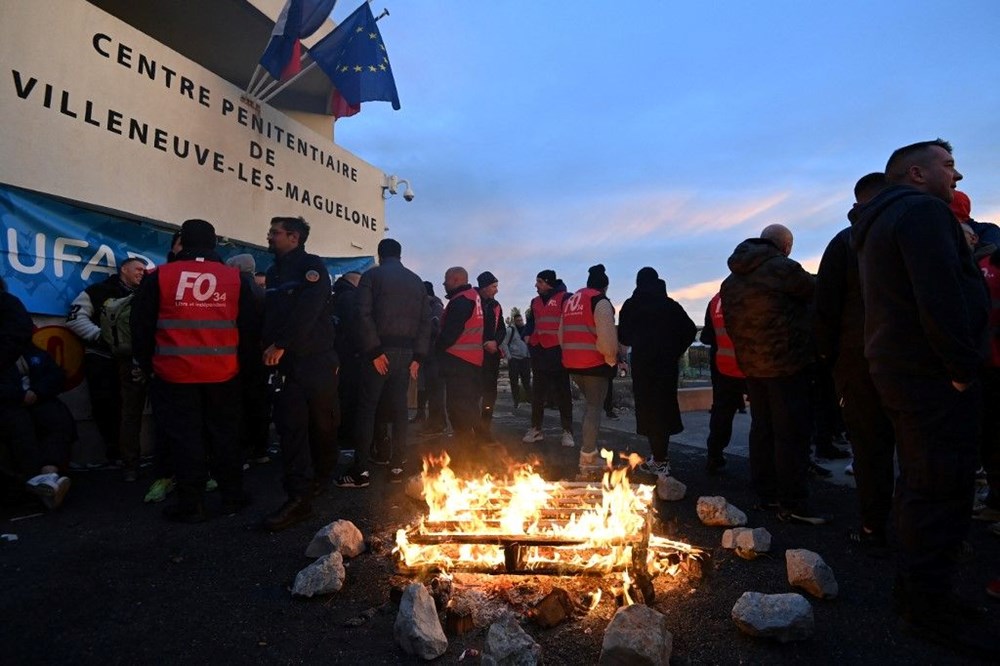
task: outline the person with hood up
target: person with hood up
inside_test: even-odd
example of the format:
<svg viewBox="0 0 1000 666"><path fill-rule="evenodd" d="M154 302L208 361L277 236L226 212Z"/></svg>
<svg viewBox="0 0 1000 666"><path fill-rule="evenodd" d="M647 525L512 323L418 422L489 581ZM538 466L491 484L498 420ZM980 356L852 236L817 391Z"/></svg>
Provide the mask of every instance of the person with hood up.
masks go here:
<svg viewBox="0 0 1000 666"><path fill-rule="evenodd" d="M651 475L670 475L668 451L670 436L683 431L677 396L679 374L678 361L696 337L696 326L678 302L668 297L665 284L653 267L644 267L637 272L636 287L631 297L625 301L620 311L618 337L620 344L631 347L632 380L636 414L636 432L647 437L651 450L651 457L639 467Z"/></svg>
<svg viewBox="0 0 1000 666"><path fill-rule="evenodd" d="M959 600L953 592L954 557L969 531L973 497L981 403L979 373L985 359L989 299L981 273L949 206L960 175L949 142L939 139L915 143L893 151L884 170L889 186L860 210L852 232L852 245L858 252L864 311L865 352L871 375L895 431L899 469L894 500L897 540L897 566L893 592L894 609L913 633L985 659L1000 659L1000 641L971 603Z"/></svg>
<svg viewBox="0 0 1000 666"><path fill-rule="evenodd" d="M812 429L807 368L814 360L813 325L808 309L814 290L815 278L789 257L793 243L792 232L781 224L766 226L759 238L747 239L738 245L728 261L731 273L722 284L720 291L726 328L733 342L738 364L746 376L751 412L749 441L752 484L762 507L777 508L781 520L817 525L826 523L828 519L810 510L808 503L807 470L810 462L810 434Z"/></svg>

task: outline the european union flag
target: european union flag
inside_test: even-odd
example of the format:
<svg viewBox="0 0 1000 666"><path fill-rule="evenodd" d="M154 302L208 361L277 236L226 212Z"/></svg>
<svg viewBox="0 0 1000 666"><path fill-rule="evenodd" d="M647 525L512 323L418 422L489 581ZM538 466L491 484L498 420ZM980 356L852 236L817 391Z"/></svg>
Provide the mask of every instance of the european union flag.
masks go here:
<svg viewBox="0 0 1000 666"><path fill-rule="evenodd" d="M400 109L397 90L386 50L369 5L366 1L327 36L315 44L310 50L310 56L331 80L344 100L351 106L357 106L366 101L390 101L394 110Z"/></svg>

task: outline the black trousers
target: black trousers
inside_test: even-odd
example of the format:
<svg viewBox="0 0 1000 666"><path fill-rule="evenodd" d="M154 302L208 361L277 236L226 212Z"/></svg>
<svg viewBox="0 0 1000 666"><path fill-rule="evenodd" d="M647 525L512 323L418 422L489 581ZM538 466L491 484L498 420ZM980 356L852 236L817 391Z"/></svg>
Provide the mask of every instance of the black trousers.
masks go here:
<svg viewBox="0 0 1000 666"><path fill-rule="evenodd" d="M219 383L172 383L154 377L154 388L151 392L154 416L164 427L159 431L172 455L180 505L190 508L201 503L209 473L209 462L223 498L236 498L242 495L242 459L238 437L238 424L241 416L240 389L238 378Z"/></svg>
<svg viewBox="0 0 1000 666"><path fill-rule="evenodd" d="M508 358L508 374L510 382L512 397L515 407L522 402L526 402L530 400L532 396L530 358L518 359Z"/></svg>
<svg viewBox="0 0 1000 666"><path fill-rule="evenodd" d="M72 443L76 440L75 422L66 405L57 398L40 399L33 406L19 405L0 405L0 423L2 427L0 434L0 445L6 449L12 463L11 471L26 479L39 474L41 466L50 465L65 468L69 463Z"/></svg>
<svg viewBox="0 0 1000 666"><path fill-rule="evenodd" d="M869 373L867 361L858 354L850 356L843 351L833 372L837 391L840 396L843 416L853 450L855 479L858 495L862 526L870 530L885 533L891 509L895 477L895 465L894 461L895 441L892 424L885 412L881 399Z"/></svg>
<svg viewBox="0 0 1000 666"><path fill-rule="evenodd" d="M895 495L895 522L898 541L897 558L897 579L905 594L933 597L949 593L955 564L950 557L966 537L970 526L977 458L982 388L976 383L963 392L957 391L947 379L926 377L873 374L872 378L894 428L900 469Z"/></svg>
<svg viewBox="0 0 1000 666"><path fill-rule="evenodd" d="M338 458L337 432L339 420L338 370L335 353L330 353L284 360L279 367L285 382L274 394L274 418L281 440L284 469L284 488L289 497L307 497L311 492L312 481L317 478L326 478L332 475Z"/></svg>
<svg viewBox="0 0 1000 666"><path fill-rule="evenodd" d="M493 354L485 353L482 372L481 415L483 426L489 432L489 423L492 418L497 398L497 385L499 373L500 362L500 358L499 354Z"/></svg>
<svg viewBox="0 0 1000 666"><path fill-rule="evenodd" d="M482 367L462 360L450 354L444 353L441 358L441 367L446 389L446 409L456 438L460 444L467 445L473 441L480 421L479 401L482 384Z"/></svg>
<svg viewBox="0 0 1000 666"><path fill-rule="evenodd" d="M754 490L762 501L777 501L787 510L804 510L808 499L807 472L809 462L811 421L809 406L809 381L804 371L791 376L775 378L746 378L752 418L749 438L751 477Z"/></svg>
<svg viewBox="0 0 1000 666"><path fill-rule="evenodd" d="M241 360L240 382L241 390L242 416L239 426L239 438L244 457L258 457L266 455L269 442L269 434L271 419L271 411L267 385L267 374L264 366L260 362L243 364Z"/></svg>
<svg viewBox="0 0 1000 666"><path fill-rule="evenodd" d="M545 403L551 393L554 393L560 414L560 423L563 430L572 432L572 402L569 375L565 368L539 364L533 357L532 362L532 371L534 382L532 394L532 406L531 423L532 427L541 429L543 421Z"/></svg>
<svg viewBox="0 0 1000 666"><path fill-rule="evenodd" d="M744 396L746 392L746 384L745 380L727 376L715 371L712 376L712 394L713 400L710 412L709 431L707 439L707 454L709 458L721 456L724 449L728 447L732 436L733 422L736 413L745 407Z"/></svg>
<svg viewBox="0 0 1000 666"><path fill-rule="evenodd" d="M361 387L361 373L362 361L359 355L351 358L341 358L338 376L338 390L340 413L340 417L338 429L338 448L354 448L357 414L359 407Z"/></svg>
<svg viewBox="0 0 1000 666"><path fill-rule="evenodd" d="M989 495L986 502L993 508L1000 509L1000 411L1000 368L989 367L982 370L983 398L982 423L980 445L980 455L982 464L985 469L989 486Z"/></svg>
<svg viewBox="0 0 1000 666"><path fill-rule="evenodd" d="M112 461L120 457L119 441L121 414L121 394L119 380L118 362L114 359L87 352L84 356L84 369L94 423L105 444L106 457Z"/></svg>

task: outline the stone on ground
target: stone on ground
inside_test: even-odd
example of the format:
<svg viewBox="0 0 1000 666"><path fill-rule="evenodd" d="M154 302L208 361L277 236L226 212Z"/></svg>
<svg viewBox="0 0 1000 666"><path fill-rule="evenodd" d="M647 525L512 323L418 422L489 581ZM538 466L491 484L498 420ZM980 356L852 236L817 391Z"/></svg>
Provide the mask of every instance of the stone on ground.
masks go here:
<svg viewBox="0 0 1000 666"><path fill-rule="evenodd" d="M839 587L832 570L817 553L804 549L788 549L786 553L786 564L788 581L792 586L800 588L819 598L827 599L836 597L839 591Z"/></svg>
<svg viewBox="0 0 1000 666"><path fill-rule="evenodd" d="M736 507L728 503L724 497L718 496L704 496L698 498L696 509L698 517L705 525L733 527L747 525L747 515Z"/></svg>
<svg viewBox="0 0 1000 666"><path fill-rule="evenodd" d="M426 660L432 660L442 655L447 650L448 642L441 626L433 598L423 585L415 583L408 586L403 594L394 626L394 637L397 643L405 652Z"/></svg>
<svg viewBox="0 0 1000 666"><path fill-rule="evenodd" d="M321 557L297 574L293 585L292 594L300 596L309 597L336 592L342 588L346 574L343 564L343 556L338 552L334 552Z"/></svg>
<svg viewBox="0 0 1000 666"><path fill-rule="evenodd" d="M355 557L365 551L365 545L363 536L359 529L351 522L346 520L338 520L318 530L306 550L306 557L320 557L335 551L339 552L346 558Z"/></svg>
<svg viewBox="0 0 1000 666"><path fill-rule="evenodd" d="M766 528L755 528L737 527L725 530L722 536L722 547L728 549L735 549L743 551L752 551L758 553L769 552L771 545L771 535Z"/></svg>
<svg viewBox="0 0 1000 666"><path fill-rule="evenodd" d="M740 630L749 635L762 637L773 638L783 643L793 641L804 640L813 634L815 624L812 607L804 597L796 593L776 594L766 594L748 591L743 594L733 607L731 615Z"/></svg>
<svg viewBox="0 0 1000 666"><path fill-rule="evenodd" d="M599 662L600 666L652 666L669 664L672 651L672 634L668 631L666 617L648 606L642 605L632 605L620 608L613 617L605 632Z"/></svg>
<svg viewBox="0 0 1000 666"><path fill-rule="evenodd" d="M685 484L672 476L659 476L657 480L656 489L657 494L660 499L666 501L677 501L681 500L685 497L687 488Z"/></svg>
<svg viewBox="0 0 1000 666"><path fill-rule="evenodd" d="M481 663L485 666L533 666L541 662L542 647L534 641L531 636L524 631L513 614L508 612L503 615L490 625L482 654Z"/></svg>

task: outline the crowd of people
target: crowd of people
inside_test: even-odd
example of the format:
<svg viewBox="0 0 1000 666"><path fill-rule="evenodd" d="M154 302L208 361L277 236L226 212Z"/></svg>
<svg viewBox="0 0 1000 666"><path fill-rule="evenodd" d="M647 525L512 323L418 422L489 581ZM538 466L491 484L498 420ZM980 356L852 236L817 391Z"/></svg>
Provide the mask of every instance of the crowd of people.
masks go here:
<svg viewBox="0 0 1000 666"><path fill-rule="evenodd" d="M263 519L264 529L279 531L311 516L313 497L332 485L359 489L372 483L370 465L386 466L389 483L406 476L411 425L422 434L439 434L449 427L459 450L495 444L492 428L502 358L507 363L513 404L531 403L527 444L542 443L545 406L558 409L561 446L578 449L580 471L601 467L597 445L603 416L615 417L608 393L626 349L630 363L638 433L648 440L650 454L640 469L650 475L668 475L670 437L683 429L677 399L678 361L696 337L696 327L652 266L639 269L634 290L615 317L604 265L589 267L584 287L571 293L552 269L539 271L528 311L505 319L496 275L483 270L473 284L466 267L450 266L443 275L446 306L429 283L403 265L401 244L391 238L380 241L376 267L332 280L322 260L306 251L310 225L300 217L275 217L266 236L275 264L261 276L249 254L220 259L212 224L188 219L175 236L167 263L147 271L139 260L125 260L115 275L86 288L73 302L66 323L87 346L84 365L95 420L108 460L119 460L127 482L137 479L142 415L148 395L155 423L154 482L146 499L159 500L175 488L177 501L163 511L168 520L199 523L207 518L205 491L218 487L222 513L238 513L249 501L241 482L246 461L267 462L271 419L279 436L286 501ZM948 143L935 139L895 150L884 170L859 179L849 225L829 242L816 276L791 259L793 233L778 223L739 243L727 262L730 273L708 305L700 340L711 348L713 398L705 468L714 474L724 468L734 415L750 401L750 484L761 507L792 523L823 525L830 519L809 501L808 476L825 472L811 458L852 456L859 501L859 524L851 538L874 557L896 552L895 608L906 623L939 640L992 655L995 645L974 632L979 609L955 596L950 582L974 517L1000 535L1000 433L995 423L1000 376L1000 227L975 221ZM0 415L11 428L7 449L28 490L57 507L70 487L64 471L75 434L73 420L58 398L62 376L51 358L31 345L31 322L22 305L3 289ZM574 434L571 381L583 396L580 444ZM338 452L354 449L353 464L337 476ZM976 503L976 470L984 468L988 492ZM410 418L407 394L412 381L418 384L416 416Z"/></svg>

